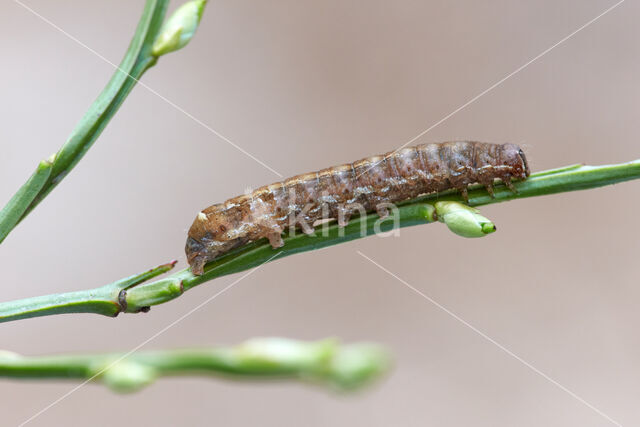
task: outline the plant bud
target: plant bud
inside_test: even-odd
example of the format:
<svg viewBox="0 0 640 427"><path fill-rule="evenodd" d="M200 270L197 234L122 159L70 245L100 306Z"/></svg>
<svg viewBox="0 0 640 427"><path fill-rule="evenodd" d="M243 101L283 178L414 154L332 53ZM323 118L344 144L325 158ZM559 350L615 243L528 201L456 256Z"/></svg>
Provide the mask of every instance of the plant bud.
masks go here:
<svg viewBox="0 0 640 427"><path fill-rule="evenodd" d="M155 56L160 56L178 50L187 45L194 35L197 29L207 0L194 0L186 3L179 7L173 14L164 24L152 48L152 54Z"/></svg>
<svg viewBox="0 0 640 427"><path fill-rule="evenodd" d="M153 382L157 376L157 372L151 367L134 362L121 360L108 368L105 372L101 374L101 379L108 387L117 392L126 393L136 391Z"/></svg>
<svg viewBox="0 0 640 427"><path fill-rule="evenodd" d="M493 233L496 229L495 225L487 218L479 214L479 210L458 202L448 201L435 202L436 213L439 221L444 222L452 232L461 236L469 238L482 237L488 234Z"/></svg>
<svg viewBox="0 0 640 427"><path fill-rule="evenodd" d="M381 347L375 344L359 343L340 347L331 360L330 366L327 372L327 379L335 386L339 389L346 391L360 388L370 383L389 370L391 364L389 354Z"/></svg>

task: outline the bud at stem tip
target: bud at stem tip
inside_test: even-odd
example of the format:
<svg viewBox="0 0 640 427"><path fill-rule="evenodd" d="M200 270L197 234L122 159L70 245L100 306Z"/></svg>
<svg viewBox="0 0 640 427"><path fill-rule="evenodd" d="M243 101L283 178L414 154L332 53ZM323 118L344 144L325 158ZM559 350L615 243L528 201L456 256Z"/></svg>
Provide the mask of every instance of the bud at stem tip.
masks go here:
<svg viewBox="0 0 640 427"><path fill-rule="evenodd" d="M152 49L152 54L157 57L161 56L180 49L188 44L193 37L197 29L207 0L193 0L187 2L178 8L168 20L163 25L156 39Z"/></svg>
<svg viewBox="0 0 640 427"><path fill-rule="evenodd" d="M461 236L469 238L482 237L488 234L493 233L496 229L495 225L487 218L479 214L479 210L458 202L449 201L435 202L435 207L439 222L444 222L452 232Z"/></svg>

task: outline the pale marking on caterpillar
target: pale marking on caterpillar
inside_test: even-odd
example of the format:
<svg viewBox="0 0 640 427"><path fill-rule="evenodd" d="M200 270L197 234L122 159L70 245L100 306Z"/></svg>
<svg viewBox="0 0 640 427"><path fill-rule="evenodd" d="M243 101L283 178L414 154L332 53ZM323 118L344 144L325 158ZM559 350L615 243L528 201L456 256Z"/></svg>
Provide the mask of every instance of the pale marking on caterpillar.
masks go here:
<svg viewBox="0 0 640 427"><path fill-rule="evenodd" d="M284 245L281 235L286 226L300 228L307 233L313 233L313 224L320 219L337 218L340 227L344 227L353 213L375 211L382 218L389 216L388 205L422 195L457 188L467 200L467 185L481 183L493 197L493 182L499 178L510 190L515 191L510 179L526 179L530 173L524 152L515 144L496 144L468 141L424 144L362 159L358 161L292 177L209 207L199 213L189 231L186 246L186 254L193 273L200 276L206 263L236 247L266 237L274 249Z"/></svg>

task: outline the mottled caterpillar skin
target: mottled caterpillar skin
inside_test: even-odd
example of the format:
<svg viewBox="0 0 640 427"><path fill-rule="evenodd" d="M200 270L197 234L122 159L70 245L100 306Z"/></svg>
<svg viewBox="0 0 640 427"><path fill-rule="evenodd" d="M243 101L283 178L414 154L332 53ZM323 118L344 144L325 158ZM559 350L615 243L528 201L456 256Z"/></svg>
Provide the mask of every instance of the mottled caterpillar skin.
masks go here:
<svg viewBox="0 0 640 427"><path fill-rule="evenodd" d="M266 237L274 249L284 245L281 234L294 217L299 228L311 233L313 222L323 218L337 218L340 226L346 225L352 213L357 211L353 206L361 205L367 212L376 211L382 218L388 214L385 204L400 202L423 194L458 188L467 199L467 185L474 183L484 184L492 196L494 179L500 179L512 190L511 178L523 179L529 176L527 161L521 149L513 144L495 144L465 141L423 144L302 175L295 176L280 182L259 188L250 194L239 196L209 207L199 213L189 231L186 246L186 254L193 273L200 276L206 263L240 245Z"/></svg>

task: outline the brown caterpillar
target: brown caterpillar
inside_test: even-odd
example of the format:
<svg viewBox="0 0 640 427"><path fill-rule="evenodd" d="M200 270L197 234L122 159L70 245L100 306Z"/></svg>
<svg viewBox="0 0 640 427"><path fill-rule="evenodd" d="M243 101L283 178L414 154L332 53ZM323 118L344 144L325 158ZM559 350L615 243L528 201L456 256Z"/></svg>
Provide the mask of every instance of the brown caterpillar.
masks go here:
<svg viewBox="0 0 640 427"><path fill-rule="evenodd" d="M266 237L274 249L284 245L281 234L291 221L306 232L313 232L312 226L315 221L322 218L337 218L340 226L345 226L358 205L368 211L376 211L380 217L388 216L387 205L416 197L421 194L457 188L467 200L467 185L474 183L484 184L492 196L494 179L499 179L515 192L510 178L525 179L530 173L524 153L515 144L497 144L463 141L450 142L423 144L306 174L295 176L284 181L259 188L250 194L239 196L209 207L199 213L189 231L186 246L186 254L193 273L200 276L206 263L240 245Z"/></svg>

